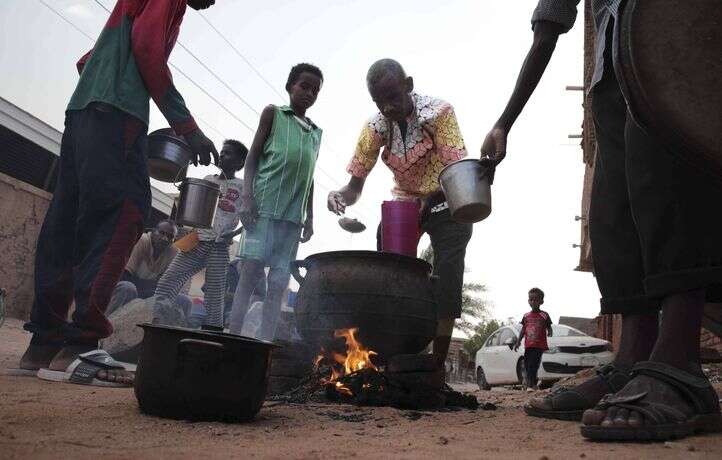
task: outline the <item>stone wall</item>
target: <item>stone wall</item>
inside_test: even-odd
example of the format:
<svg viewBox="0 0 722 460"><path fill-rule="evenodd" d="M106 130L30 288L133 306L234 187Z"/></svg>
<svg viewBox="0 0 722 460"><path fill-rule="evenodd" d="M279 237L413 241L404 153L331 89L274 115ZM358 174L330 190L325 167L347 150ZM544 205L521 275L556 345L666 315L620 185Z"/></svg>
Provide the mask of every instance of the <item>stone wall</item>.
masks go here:
<svg viewBox="0 0 722 460"><path fill-rule="evenodd" d="M0 234L0 287L7 289L7 316L28 320L33 298L33 278L35 247L37 237L52 194L0 173Z"/></svg>

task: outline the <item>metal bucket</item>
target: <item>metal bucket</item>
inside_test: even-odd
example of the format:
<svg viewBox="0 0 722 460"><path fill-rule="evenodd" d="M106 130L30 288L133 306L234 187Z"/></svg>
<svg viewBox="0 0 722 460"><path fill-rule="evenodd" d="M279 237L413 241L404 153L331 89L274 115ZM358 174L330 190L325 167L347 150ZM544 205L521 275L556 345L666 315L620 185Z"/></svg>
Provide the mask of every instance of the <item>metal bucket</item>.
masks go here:
<svg viewBox="0 0 722 460"><path fill-rule="evenodd" d="M186 177L188 165L193 157L193 153L184 139L176 135L173 130L169 128L165 128L153 132L148 135L148 170L151 177L158 180L166 182L176 182Z"/></svg>
<svg viewBox="0 0 722 460"><path fill-rule="evenodd" d="M489 169L482 165L478 159L464 159L447 166L441 172L439 178L440 186L446 197L450 210L453 219L461 223L474 223L484 220L491 212L491 193L490 180L488 176Z"/></svg>
<svg viewBox="0 0 722 460"><path fill-rule="evenodd" d="M176 217L176 222L181 225L184 225L196 228L211 228L213 224L213 220L220 195L220 185L206 180L194 178L185 178L180 186L180 194Z"/></svg>

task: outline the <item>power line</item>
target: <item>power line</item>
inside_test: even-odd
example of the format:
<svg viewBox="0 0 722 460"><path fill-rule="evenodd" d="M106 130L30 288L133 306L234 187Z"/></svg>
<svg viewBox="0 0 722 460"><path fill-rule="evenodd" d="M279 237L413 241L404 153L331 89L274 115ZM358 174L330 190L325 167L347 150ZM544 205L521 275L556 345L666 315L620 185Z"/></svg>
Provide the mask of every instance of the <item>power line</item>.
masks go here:
<svg viewBox="0 0 722 460"><path fill-rule="evenodd" d="M252 133L256 131L244 121L237 116L227 107L198 83L179 67L170 61L169 65L221 108L229 115ZM185 50L209 72L255 113L259 115L261 114L256 110L236 92L220 77L216 74L186 47L180 44ZM52 7L43 0L38 0L41 4L47 8L69 25L92 42L95 43L96 39L84 31L58 11ZM328 178L336 187L340 185L332 175L323 169L320 165L316 165L316 169ZM195 117L201 122L223 137L223 134L215 128L209 123L198 117ZM315 181L318 187L325 191L331 191L331 189L319 181ZM94 0L95 3L108 13L112 12L98 0ZM259 74L266 83L270 84L254 67L254 71ZM204 18L209 25L220 34L214 26ZM366 218L364 213L357 209L357 213ZM235 51L242 57L241 53L236 50ZM274 92L278 93L274 88Z"/></svg>
<svg viewBox="0 0 722 460"><path fill-rule="evenodd" d="M178 45L190 55L195 60L218 81L235 96L247 107L258 116L260 116L260 112L256 109L239 94L229 85L212 70L201 60L182 43L179 40Z"/></svg>
<svg viewBox="0 0 722 460"><path fill-rule="evenodd" d="M233 44L204 14L199 12L199 14L204 22L230 47L238 57L242 59L254 72L279 98L284 99L284 98L269 81L263 75ZM219 77L184 45L179 40L178 44L228 89L256 114L260 116L260 112L255 109ZM334 187L338 187L342 184L333 176L323 168L317 164L315 169L320 172L330 180ZM326 148L333 153L337 153L333 147L326 141ZM320 188L330 191L329 187L325 187L319 182ZM97 2L100 0L94 0Z"/></svg>
<svg viewBox="0 0 722 460"><path fill-rule="evenodd" d="M185 72L172 62L168 62L172 68L183 76L195 86L209 98L222 108L228 114L246 128L252 133L256 130L249 125L235 114L204 88L194 80ZM200 63L227 87L229 87L203 63L184 46L182 47ZM103 4L98 0L93 1L108 13L112 12ZM244 103L250 107L250 106L246 101L241 98ZM44 3L44 0L38 0L40 1ZM88 35L83 32L84 35L88 36ZM63 18L68 22L68 19ZM92 37L91 40L95 41Z"/></svg>
<svg viewBox="0 0 722 460"><path fill-rule="evenodd" d="M257 115L260 116L260 112L257 110L239 94L199 58L182 42L178 39L177 44L185 51L199 64L215 78L219 82L236 97L247 107ZM107 12L112 13L103 3L98 0L94 0L96 4L97 4Z"/></svg>
<svg viewBox="0 0 722 460"><path fill-rule="evenodd" d="M199 84L196 82L182 70L179 67L172 63L169 63L173 69L182 75L201 91L210 99L220 106L224 111L252 133L256 130L253 128L244 121L237 116L229 109Z"/></svg>
<svg viewBox="0 0 722 460"><path fill-rule="evenodd" d="M235 54L243 60L256 74L279 98L284 99L284 98L269 81L263 75L230 41L218 28L214 26L210 20L203 14L199 13L204 22L233 50ZM248 107L255 113L260 116L260 112L255 109L219 77L179 41L178 44L185 50L198 62L213 75L228 89L235 95ZM317 167L331 182L337 186L341 185L333 176L318 165ZM334 149L326 143L327 148L333 152L331 153L336 153ZM95 0L97 4L100 0Z"/></svg>
<svg viewBox="0 0 722 460"><path fill-rule="evenodd" d="M43 0L37 0L42 4L65 22L75 29L76 31L80 33L93 42L95 42L95 38L94 38L85 32L81 29L59 12L49 5Z"/></svg>
<svg viewBox="0 0 722 460"><path fill-rule="evenodd" d="M236 55L240 57L254 72L281 100L284 100L285 98L275 87L272 83L270 83L252 63L243 55L221 31L214 26L211 22L203 13L199 12L199 14L202 19L224 42L228 44L230 48L234 51Z"/></svg>
<svg viewBox="0 0 722 460"><path fill-rule="evenodd" d="M61 13L48 4L43 0L38 0L39 2L70 26L78 32L84 36L92 42L95 43L96 39L84 31L74 23L68 19ZM223 134L211 125L210 123L199 117L195 116L197 120L207 126L218 134L223 138ZM198 84L193 81L192 79L179 69L174 66L174 67L179 73L201 89Z"/></svg>

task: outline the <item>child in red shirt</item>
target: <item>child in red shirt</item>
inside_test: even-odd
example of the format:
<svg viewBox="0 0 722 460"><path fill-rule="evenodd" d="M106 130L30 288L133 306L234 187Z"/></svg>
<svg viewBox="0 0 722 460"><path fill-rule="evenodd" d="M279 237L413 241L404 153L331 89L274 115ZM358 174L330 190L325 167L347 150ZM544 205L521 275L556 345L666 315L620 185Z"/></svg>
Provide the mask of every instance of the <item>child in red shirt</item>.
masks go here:
<svg viewBox="0 0 722 460"><path fill-rule="evenodd" d="M515 351L519 348L522 338L525 338L524 364L526 373L526 383L527 388L532 388L536 386L537 382L537 374L543 353L548 349L547 337L553 335L551 318L547 312L540 310L540 306L544 303L544 292L538 288L531 288L528 293L528 302L532 310L524 315L521 322L522 326L521 332L515 347Z"/></svg>

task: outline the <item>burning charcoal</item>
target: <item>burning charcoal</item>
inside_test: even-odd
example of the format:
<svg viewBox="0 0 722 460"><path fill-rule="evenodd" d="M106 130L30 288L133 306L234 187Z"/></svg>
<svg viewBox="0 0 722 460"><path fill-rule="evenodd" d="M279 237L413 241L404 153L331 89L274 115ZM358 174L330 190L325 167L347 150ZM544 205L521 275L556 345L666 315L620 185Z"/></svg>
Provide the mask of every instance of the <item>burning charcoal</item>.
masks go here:
<svg viewBox="0 0 722 460"><path fill-rule="evenodd" d="M357 328L336 330L335 337L344 339L346 346L345 353L342 347L333 351L321 350L321 354L314 360L314 369L302 380L298 386L282 395L271 397L272 400L296 403L305 403L309 401L329 401L364 406L387 406L401 409L422 410L450 410L454 408L464 408L475 409L480 405L473 395L464 395L453 390L444 384L444 371L431 365L434 359L429 355L406 355L393 359L388 366L390 371L385 372L377 367L373 361L374 352L365 348L357 339ZM393 369L405 372L392 372Z"/></svg>

